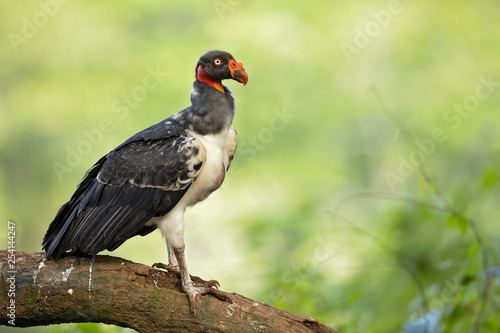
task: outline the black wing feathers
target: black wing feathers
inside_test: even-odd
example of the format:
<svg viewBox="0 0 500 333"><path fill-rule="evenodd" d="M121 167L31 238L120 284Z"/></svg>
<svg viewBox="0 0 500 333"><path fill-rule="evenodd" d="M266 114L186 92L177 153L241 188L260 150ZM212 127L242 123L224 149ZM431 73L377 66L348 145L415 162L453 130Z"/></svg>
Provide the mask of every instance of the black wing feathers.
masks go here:
<svg viewBox="0 0 500 333"><path fill-rule="evenodd" d="M105 249L112 251L128 239L136 235L145 235L153 231L157 226L146 224L151 218L166 215L180 200L199 173L206 158L206 151L200 141L187 137L172 137L155 140L128 141L98 161L87 173L70 200L62 207L49 227L42 243L48 257L57 258L66 251L79 252L93 255Z"/></svg>
<svg viewBox="0 0 500 333"><path fill-rule="evenodd" d="M179 137L169 140L150 141L146 143L143 141L133 142L108 154L106 161L101 168L98 174L98 180L105 184L114 185L133 186L145 188L159 188L167 190L179 190L183 189L192 182L192 178L190 163L201 162L205 160L195 161L200 153L200 145L199 141L193 138L187 137Z"/></svg>

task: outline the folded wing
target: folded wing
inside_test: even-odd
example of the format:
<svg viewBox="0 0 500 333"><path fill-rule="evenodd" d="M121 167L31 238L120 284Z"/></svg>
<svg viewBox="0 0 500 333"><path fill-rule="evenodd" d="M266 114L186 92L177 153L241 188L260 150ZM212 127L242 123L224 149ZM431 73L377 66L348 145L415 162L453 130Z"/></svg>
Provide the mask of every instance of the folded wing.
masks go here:
<svg viewBox="0 0 500 333"><path fill-rule="evenodd" d="M62 207L49 227L43 242L43 246L47 253L47 257L57 258L66 251L95 254L105 249L112 251L128 239L136 235L145 235L153 231L157 226L146 224L151 218L164 215L170 211L180 200L192 183L200 173L206 160L206 151L202 143L194 138L181 136L154 140L141 140L133 141L121 146L98 161L88 172L70 201Z"/></svg>

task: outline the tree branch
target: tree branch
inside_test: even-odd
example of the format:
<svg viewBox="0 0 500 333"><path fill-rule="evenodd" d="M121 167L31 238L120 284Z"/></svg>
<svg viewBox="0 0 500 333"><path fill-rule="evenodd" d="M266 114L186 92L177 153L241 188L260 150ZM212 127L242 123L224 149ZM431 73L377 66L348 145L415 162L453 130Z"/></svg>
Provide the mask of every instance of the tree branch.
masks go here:
<svg viewBox="0 0 500 333"><path fill-rule="evenodd" d="M182 291L179 277L175 274L119 258L108 256L96 256L92 264L91 259L70 256L57 260L46 260L43 253L14 252L15 262L9 261L11 253L4 249L0 254L0 268L2 276L0 283L2 294L0 301L0 324L22 327L75 322L98 322L132 328L140 332L251 332L255 331L290 332L338 332L319 323L313 318L306 318L283 311L234 293L225 293L234 303L224 302L212 296L200 296L197 301L197 317L191 313L187 297Z"/></svg>

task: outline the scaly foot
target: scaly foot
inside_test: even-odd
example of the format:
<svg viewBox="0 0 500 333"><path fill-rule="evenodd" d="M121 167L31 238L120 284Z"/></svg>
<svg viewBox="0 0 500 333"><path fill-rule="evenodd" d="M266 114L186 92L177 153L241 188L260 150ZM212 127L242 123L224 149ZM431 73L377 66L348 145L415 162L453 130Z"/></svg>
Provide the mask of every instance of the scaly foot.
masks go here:
<svg viewBox="0 0 500 333"><path fill-rule="evenodd" d="M233 303L230 297L223 292L218 290L211 287L201 286L195 286L191 283L182 287L188 296L191 310L196 317L196 297L199 295L205 295L210 294L216 297L220 300L228 302L232 304Z"/></svg>
<svg viewBox="0 0 500 333"><path fill-rule="evenodd" d="M220 283L216 280L211 280L207 281L197 276L194 276L190 275L191 278L193 282L195 282L197 286L211 288L213 287L218 289L220 287ZM174 265L170 264L167 265L163 263L156 263L152 265L153 268L157 268L164 269L170 272L177 273L180 277L180 270L178 265Z"/></svg>
<svg viewBox="0 0 500 333"><path fill-rule="evenodd" d="M169 271L169 272L180 273L180 270L178 265L166 264L160 262L152 264L152 267L155 268L163 269Z"/></svg>

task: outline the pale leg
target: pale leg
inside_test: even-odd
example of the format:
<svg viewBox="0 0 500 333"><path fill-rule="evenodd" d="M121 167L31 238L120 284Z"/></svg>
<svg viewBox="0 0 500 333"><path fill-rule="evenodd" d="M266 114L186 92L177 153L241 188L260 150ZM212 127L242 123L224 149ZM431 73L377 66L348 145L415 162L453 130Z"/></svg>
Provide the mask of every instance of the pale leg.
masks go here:
<svg viewBox="0 0 500 333"><path fill-rule="evenodd" d="M173 250L171 246L167 243L168 252L169 262L168 266L170 267L178 270L178 266L179 266L175 255Z"/></svg>
<svg viewBox="0 0 500 333"><path fill-rule="evenodd" d="M173 267L177 268L180 273L183 289L189 297L190 307L194 314L196 314L195 304L197 295L211 294L224 301L232 302L228 296L212 287L216 287L220 284L215 280L205 281L197 277L193 277L197 283L203 284L203 286L194 286L192 278L188 272L184 251L185 248L183 236L183 211L177 210L178 211L173 211L166 215L158 225L162 233L166 239L169 255L169 265L166 267L162 267L157 264L155 266L168 269Z"/></svg>

